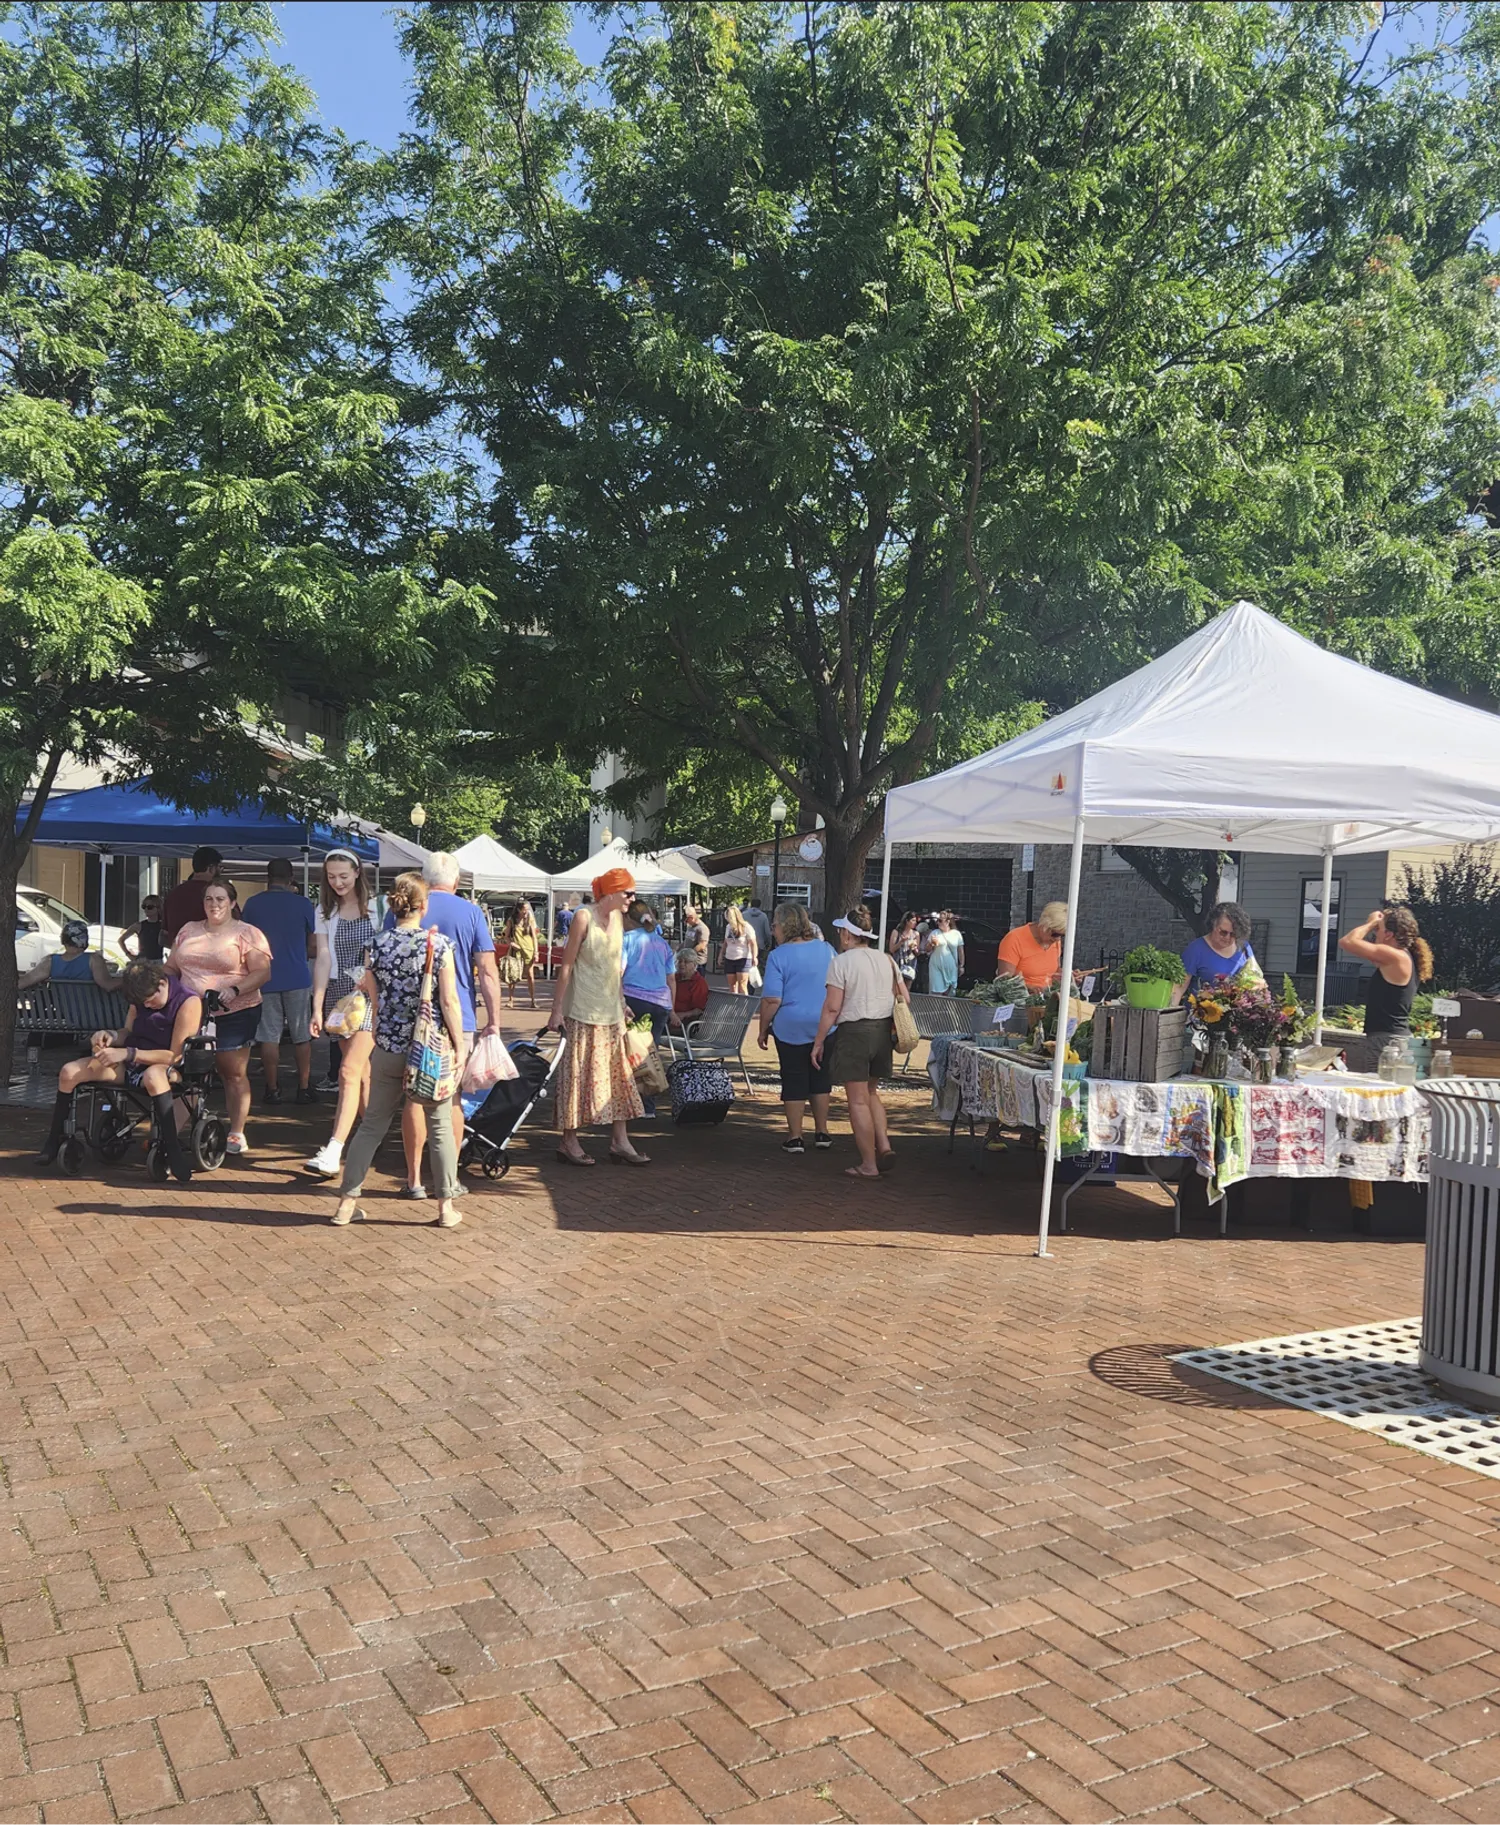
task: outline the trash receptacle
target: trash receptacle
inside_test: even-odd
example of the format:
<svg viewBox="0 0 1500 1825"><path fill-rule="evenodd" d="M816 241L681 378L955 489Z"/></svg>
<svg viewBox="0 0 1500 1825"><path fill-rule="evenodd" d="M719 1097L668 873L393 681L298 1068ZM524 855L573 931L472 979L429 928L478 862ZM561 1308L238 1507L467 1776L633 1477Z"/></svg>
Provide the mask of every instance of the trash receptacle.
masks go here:
<svg viewBox="0 0 1500 1825"><path fill-rule="evenodd" d="M1424 1294L1420 1355L1421 1367L1454 1397L1468 1404L1500 1409L1500 1080L1479 1078L1428 1080L1421 1086L1432 1110Z"/></svg>

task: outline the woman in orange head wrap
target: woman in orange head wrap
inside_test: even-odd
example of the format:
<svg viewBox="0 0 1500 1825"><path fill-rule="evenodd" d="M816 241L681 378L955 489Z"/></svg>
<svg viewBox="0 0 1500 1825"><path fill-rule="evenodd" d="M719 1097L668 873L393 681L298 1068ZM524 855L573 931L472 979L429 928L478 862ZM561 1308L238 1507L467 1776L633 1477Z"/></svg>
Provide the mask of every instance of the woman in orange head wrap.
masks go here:
<svg viewBox="0 0 1500 1825"><path fill-rule="evenodd" d="M592 905L579 908L572 920L557 982L551 1026L565 1033L566 1047L559 1076L558 1117L563 1139L556 1158L570 1164L591 1166L596 1162L581 1146L578 1130L602 1121L611 1123L610 1163L642 1166L650 1162L631 1143L627 1123L645 1113L625 1048L626 1013L622 988L623 910L633 896L634 879L627 869L615 866L592 880Z"/></svg>

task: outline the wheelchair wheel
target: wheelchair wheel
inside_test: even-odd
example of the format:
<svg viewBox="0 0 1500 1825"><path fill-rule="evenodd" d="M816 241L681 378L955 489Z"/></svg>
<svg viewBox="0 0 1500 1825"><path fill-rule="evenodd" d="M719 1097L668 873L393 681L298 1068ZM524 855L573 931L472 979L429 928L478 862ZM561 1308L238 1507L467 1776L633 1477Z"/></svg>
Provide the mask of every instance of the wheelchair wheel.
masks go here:
<svg viewBox="0 0 1500 1825"><path fill-rule="evenodd" d="M492 1180L503 1178L508 1172L510 1168L510 1161L507 1153L501 1153L485 1161L483 1171L485 1177Z"/></svg>
<svg viewBox="0 0 1500 1825"><path fill-rule="evenodd" d="M61 1170L70 1177L77 1176L82 1170L86 1159L87 1149L84 1138L76 1133L67 1137L58 1152L57 1162Z"/></svg>
<svg viewBox="0 0 1500 1825"><path fill-rule="evenodd" d="M129 1151L135 1139L135 1123L114 1127L107 1127L95 1137L95 1147L103 1161L116 1162L124 1158Z"/></svg>
<svg viewBox="0 0 1500 1825"><path fill-rule="evenodd" d="M213 1171L221 1167L226 1156L228 1132L227 1123L222 1117L204 1113L194 1122L191 1132L191 1146L196 1163L202 1170Z"/></svg>
<svg viewBox="0 0 1500 1825"><path fill-rule="evenodd" d="M158 1141L153 1138L147 1150L146 1165L149 1177L155 1182L164 1183L170 1179L170 1168L164 1152Z"/></svg>

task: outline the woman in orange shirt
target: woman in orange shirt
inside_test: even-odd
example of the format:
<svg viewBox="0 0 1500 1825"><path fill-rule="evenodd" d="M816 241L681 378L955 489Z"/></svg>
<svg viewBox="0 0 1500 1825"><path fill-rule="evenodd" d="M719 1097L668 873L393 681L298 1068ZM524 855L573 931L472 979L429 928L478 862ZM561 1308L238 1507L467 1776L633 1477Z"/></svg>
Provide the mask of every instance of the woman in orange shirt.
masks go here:
<svg viewBox="0 0 1500 1825"><path fill-rule="evenodd" d="M1060 972L1062 938L1067 929L1068 907L1064 902L1052 902L1043 906L1032 921L1015 928L1006 935L998 949L997 976L1009 973L1021 976L1029 989L1041 989L1055 985Z"/></svg>

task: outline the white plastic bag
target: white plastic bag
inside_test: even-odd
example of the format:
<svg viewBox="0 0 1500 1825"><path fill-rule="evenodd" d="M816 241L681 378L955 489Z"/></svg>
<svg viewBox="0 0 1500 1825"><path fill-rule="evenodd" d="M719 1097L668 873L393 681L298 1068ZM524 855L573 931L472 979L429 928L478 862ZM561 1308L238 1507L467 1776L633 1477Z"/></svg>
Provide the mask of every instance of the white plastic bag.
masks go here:
<svg viewBox="0 0 1500 1825"><path fill-rule="evenodd" d="M464 1092L486 1091L498 1081L514 1079L518 1076L518 1070L499 1034L487 1034L476 1039L471 1049L462 1077L461 1088Z"/></svg>

